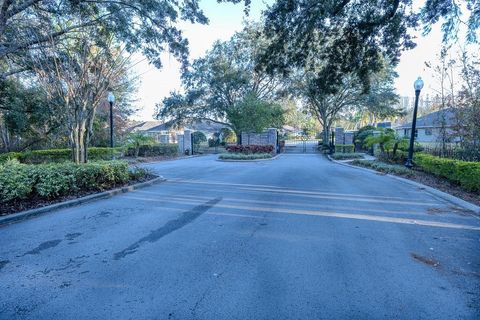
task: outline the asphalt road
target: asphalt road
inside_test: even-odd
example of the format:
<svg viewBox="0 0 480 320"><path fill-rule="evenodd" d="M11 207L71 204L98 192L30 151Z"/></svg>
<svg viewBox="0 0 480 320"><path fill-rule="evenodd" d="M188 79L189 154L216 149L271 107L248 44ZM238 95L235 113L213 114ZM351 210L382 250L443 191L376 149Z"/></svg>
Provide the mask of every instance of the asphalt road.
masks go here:
<svg viewBox="0 0 480 320"><path fill-rule="evenodd" d="M147 188L80 206L49 213L37 218L0 228L0 319L480 319L480 219L420 190L388 177L334 164L315 154L305 155L287 154L273 161L246 163L217 162L213 156L150 164L150 168L170 180Z"/></svg>

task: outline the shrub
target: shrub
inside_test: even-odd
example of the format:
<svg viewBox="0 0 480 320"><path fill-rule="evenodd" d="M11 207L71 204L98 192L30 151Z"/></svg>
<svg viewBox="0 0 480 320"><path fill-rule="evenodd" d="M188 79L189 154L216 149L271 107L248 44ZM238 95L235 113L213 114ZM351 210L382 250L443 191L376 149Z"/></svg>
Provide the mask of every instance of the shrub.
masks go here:
<svg viewBox="0 0 480 320"><path fill-rule="evenodd" d="M272 155L269 153L255 153L251 154L235 153L229 153L225 154L221 154L219 158L223 160L252 160L265 159L272 158Z"/></svg>
<svg viewBox="0 0 480 320"><path fill-rule="evenodd" d="M480 162L471 162L437 157L429 154L417 153L419 154L415 154L414 162L424 171L446 179L454 183L459 185L466 190L469 191L480 193Z"/></svg>
<svg viewBox="0 0 480 320"><path fill-rule="evenodd" d="M29 166L30 170L32 170L35 181L34 189L37 194L45 198L52 198L64 195L76 189L75 180L75 172L72 164L64 163L66 164L47 164L35 166Z"/></svg>
<svg viewBox="0 0 480 320"><path fill-rule="evenodd" d="M99 162L94 162L81 165L78 165L75 171L75 179L77 188L84 190L102 190L113 187L119 184L123 184L129 180L128 162L122 161L101 161Z"/></svg>
<svg viewBox="0 0 480 320"><path fill-rule="evenodd" d="M8 160L19 159L21 155L21 153L17 152L10 152L6 153L0 154L0 164L7 162Z"/></svg>
<svg viewBox="0 0 480 320"><path fill-rule="evenodd" d="M227 151L231 153L256 154L257 153L271 153L275 150L273 145L233 145L231 146L227 146Z"/></svg>
<svg viewBox="0 0 480 320"><path fill-rule="evenodd" d="M48 149L46 150L36 150L24 152L20 154L18 158L20 162L30 164L53 163L63 162L67 162L72 160L72 149ZM95 147L91 147L87 149L88 155L88 159L93 161L102 160L110 160L113 158L118 158L122 156L124 152L124 148L120 147L112 148Z"/></svg>
<svg viewBox="0 0 480 320"><path fill-rule="evenodd" d="M130 180L141 180L147 177L148 173L148 172L145 168L137 167L131 167L129 171L129 176Z"/></svg>
<svg viewBox="0 0 480 320"><path fill-rule="evenodd" d="M16 160L9 160L4 164L0 166L0 203L16 199L23 199L27 197L32 191L32 189L34 178L31 171L27 166L21 164Z"/></svg>
<svg viewBox="0 0 480 320"><path fill-rule="evenodd" d="M354 135L354 139L355 145L360 146L358 147L363 148L366 137L373 136L373 132L377 130L374 126L368 125L359 129Z"/></svg>
<svg viewBox="0 0 480 320"><path fill-rule="evenodd" d="M354 145L352 144L336 144L335 147L335 152L344 153L353 153L354 151Z"/></svg>
<svg viewBox="0 0 480 320"><path fill-rule="evenodd" d="M141 145L138 149L138 156L145 157L161 156L174 157L178 155L178 144L155 144L153 145ZM131 156L135 156L136 151L135 148L128 148L125 155Z"/></svg>
<svg viewBox="0 0 480 320"><path fill-rule="evenodd" d="M30 164L21 164L15 160L11 160L0 166L0 202L6 202L14 200L20 200L32 195L50 199L63 195L73 194L79 190L85 191L102 190L126 183L131 177L128 167L128 163L124 161L105 161L93 162L78 165L73 163L29 165ZM138 171L136 176L141 175Z"/></svg>
<svg viewBox="0 0 480 320"><path fill-rule="evenodd" d="M353 159L359 159L363 158L363 154L361 153L334 153L332 156L332 158L336 160Z"/></svg>
<svg viewBox="0 0 480 320"><path fill-rule="evenodd" d="M381 162L377 161L361 160L353 160L352 164L365 167L371 168L377 171L383 172L385 173L401 175L406 176L413 176L414 172L411 171L413 170L408 169L405 167L400 165L396 165L388 164Z"/></svg>

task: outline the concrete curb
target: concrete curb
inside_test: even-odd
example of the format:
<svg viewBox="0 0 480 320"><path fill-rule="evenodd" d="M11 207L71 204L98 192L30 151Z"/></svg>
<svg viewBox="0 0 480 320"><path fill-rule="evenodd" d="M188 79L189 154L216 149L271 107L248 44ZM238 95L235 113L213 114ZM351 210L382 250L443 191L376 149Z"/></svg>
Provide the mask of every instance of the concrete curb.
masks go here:
<svg viewBox="0 0 480 320"><path fill-rule="evenodd" d="M435 188L404 178L389 174L384 174L387 176L407 184L420 188L425 191L433 195L451 203L457 206L473 212L480 215L480 207L476 205L444 192ZM327 158L331 161L338 164L349 167L377 174L380 172L375 170L358 166L352 165L332 159L328 154Z"/></svg>
<svg viewBox="0 0 480 320"><path fill-rule="evenodd" d="M151 180L136 184L115 189L94 194L46 206L25 211L20 212L2 217L0 217L0 226L22 221L59 209L71 207L101 199L108 198L123 193L150 186L154 184L166 181L166 179L160 176Z"/></svg>
<svg viewBox="0 0 480 320"><path fill-rule="evenodd" d="M216 161L223 162L255 162L270 161L275 160L281 156L283 154L277 154L277 155L271 158L264 159L246 160L224 160L217 158Z"/></svg>
<svg viewBox="0 0 480 320"><path fill-rule="evenodd" d="M171 159L157 160L154 161L138 162L131 164L136 166L146 164L152 164L164 162L171 161L176 161L181 160L198 157L204 156L204 154L200 154L202 155L197 155L183 156Z"/></svg>

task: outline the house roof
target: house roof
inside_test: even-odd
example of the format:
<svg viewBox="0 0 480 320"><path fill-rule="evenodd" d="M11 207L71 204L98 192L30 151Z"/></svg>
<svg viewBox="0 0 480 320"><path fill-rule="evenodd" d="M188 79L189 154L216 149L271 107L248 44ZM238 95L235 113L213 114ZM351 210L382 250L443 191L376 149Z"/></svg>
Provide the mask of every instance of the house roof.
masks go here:
<svg viewBox="0 0 480 320"><path fill-rule="evenodd" d="M141 122L138 124L132 127L131 130L133 132L141 131L142 132L151 132L168 130L167 125L161 121L155 120L153 121L147 121Z"/></svg>
<svg viewBox="0 0 480 320"><path fill-rule="evenodd" d="M456 120L457 120L455 112L453 109L446 109L444 110L440 110L426 115L421 117L417 118L416 127L419 128L428 128L441 127L443 122L446 127L450 127L456 124ZM396 127L395 129L407 129L411 128L412 124L411 122Z"/></svg>
<svg viewBox="0 0 480 320"><path fill-rule="evenodd" d="M226 125L208 120L201 120L199 121L195 121L188 124L185 126L190 130L196 131L211 132L217 132L221 130L223 128L227 127Z"/></svg>

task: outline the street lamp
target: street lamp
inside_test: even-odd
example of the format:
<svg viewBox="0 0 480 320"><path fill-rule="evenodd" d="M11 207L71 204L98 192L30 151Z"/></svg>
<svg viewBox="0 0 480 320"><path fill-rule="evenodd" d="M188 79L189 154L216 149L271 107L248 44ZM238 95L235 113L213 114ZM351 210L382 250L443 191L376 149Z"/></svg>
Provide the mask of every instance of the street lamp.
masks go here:
<svg viewBox="0 0 480 320"><path fill-rule="evenodd" d="M424 85L424 81L419 76L415 82L414 81L415 97L415 103L412 124L410 142L409 147L408 158L405 164L406 167L411 169L413 166L413 155L414 143L416 127L416 123L418 106L418 102L420 93Z"/></svg>
<svg viewBox="0 0 480 320"><path fill-rule="evenodd" d="M110 91L108 94L108 95L107 99L110 105L110 147L112 148L114 147L113 134L113 105L115 101L115 97L113 93Z"/></svg>

